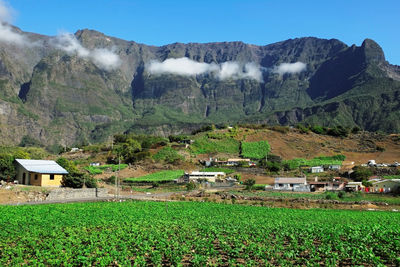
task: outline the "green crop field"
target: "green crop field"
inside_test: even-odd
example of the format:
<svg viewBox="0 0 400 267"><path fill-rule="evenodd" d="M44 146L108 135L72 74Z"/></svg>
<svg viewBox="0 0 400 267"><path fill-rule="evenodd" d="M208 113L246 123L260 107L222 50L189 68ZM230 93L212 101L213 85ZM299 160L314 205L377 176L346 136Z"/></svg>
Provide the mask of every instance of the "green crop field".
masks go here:
<svg viewBox="0 0 400 267"><path fill-rule="evenodd" d="M239 265L254 266L277 265L283 266L304 265L366 265L370 266L385 265L395 266L400 264L400 213L386 212L331 210L300 210L195 202L126 202L120 203L99 202L95 203L54 204L35 206L0 206L0 266L8 265L13 266L25 265L32 266L107 266L188 265L192 266L221 265Z"/></svg>
<svg viewBox="0 0 400 267"><path fill-rule="evenodd" d="M85 167L85 171L86 170L91 174L102 174L104 170L109 169L114 172L117 171L118 171L118 169L122 170L129 166L127 165L129 164L120 164L120 166L117 164L105 164L107 165L95 166L89 166Z"/></svg>
<svg viewBox="0 0 400 267"><path fill-rule="evenodd" d="M164 170L166 171L161 171L150 174L143 176L135 178L128 178L123 181L127 182L164 182L171 181L180 177L184 174L184 170Z"/></svg>
<svg viewBox="0 0 400 267"><path fill-rule="evenodd" d="M191 151L195 154L214 153L223 153L238 154L239 152L239 141L236 140L232 138L228 138L218 139L207 138L207 136L202 136L194 141L194 142L190 147Z"/></svg>
<svg viewBox="0 0 400 267"><path fill-rule="evenodd" d="M266 157L270 150L270 146L268 142L266 141L261 141L257 142L242 142L241 145L241 155L246 158L257 159L262 159Z"/></svg>
<svg viewBox="0 0 400 267"><path fill-rule="evenodd" d="M294 169L299 167L302 166L308 166L310 167L328 165L342 165L342 163L345 159L345 156L341 155L336 155L334 156L330 156L332 157L326 156L316 157L312 159L295 158L295 159L283 161L283 163L288 165L290 169Z"/></svg>

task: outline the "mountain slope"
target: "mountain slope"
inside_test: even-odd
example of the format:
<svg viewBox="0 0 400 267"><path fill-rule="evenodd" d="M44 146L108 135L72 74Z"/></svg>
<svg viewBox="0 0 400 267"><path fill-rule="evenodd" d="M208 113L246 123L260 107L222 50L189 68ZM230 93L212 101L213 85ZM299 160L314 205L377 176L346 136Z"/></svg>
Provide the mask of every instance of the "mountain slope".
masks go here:
<svg viewBox="0 0 400 267"><path fill-rule="evenodd" d="M276 123L289 125L304 122L329 126L340 124L351 127L357 125L367 130L380 130L388 132L398 132L400 128L397 118L399 114L400 67L391 65L386 61L382 50L373 40L366 39L360 47L354 45L350 47L338 40L328 40L309 37L289 40L264 46L256 46L240 42L172 44L159 47L145 45L114 38L92 30L79 30L71 42L77 50L70 51L71 47L61 43L59 38L21 32L17 27L12 30L32 41L32 45L18 46L0 42L0 135L3 143L19 143L23 136L29 136L47 145L58 144L67 145L99 141L116 132L130 131L163 134L190 131L206 123L234 123L239 122ZM218 69L219 73L209 71L194 75L185 75L170 72L156 73L150 71L149 66L153 62L163 62L172 58L185 58L202 63L202 67ZM247 67L248 62L260 70L259 80L245 72L242 76L221 78L222 68L228 62ZM300 70L282 72L278 67L289 63L302 63L305 67ZM104 63L112 63L113 57L118 59L118 65L111 68L104 67Z"/></svg>

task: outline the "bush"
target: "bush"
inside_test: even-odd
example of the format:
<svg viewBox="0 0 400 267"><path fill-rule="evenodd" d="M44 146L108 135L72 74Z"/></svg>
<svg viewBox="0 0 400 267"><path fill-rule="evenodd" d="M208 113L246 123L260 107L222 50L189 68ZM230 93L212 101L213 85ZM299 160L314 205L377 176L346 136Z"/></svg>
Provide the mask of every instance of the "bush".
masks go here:
<svg viewBox="0 0 400 267"><path fill-rule="evenodd" d="M96 188L98 187L97 182L98 181L94 178L87 175L85 177L84 175L85 186L88 188Z"/></svg>
<svg viewBox="0 0 400 267"><path fill-rule="evenodd" d="M194 182L190 182L186 184L186 189L187 191L191 191L197 188L197 186Z"/></svg>
<svg viewBox="0 0 400 267"><path fill-rule="evenodd" d="M307 133L309 132L309 128L301 124L297 124L296 127L300 132L301 133Z"/></svg>
<svg viewBox="0 0 400 267"><path fill-rule="evenodd" d="M281 164L276 162L272 162L268 161L266 164L267 169L271 172L279 172L281 169Z"/></svg>
<svg viewBox="0 0 400 267"><path fill-rule="evenodd" d="M255 179L248 179L246 180L245 180L243 184L246 186L246 190L251 190L255 184L256 183Z"/></svg>
<svg viewBox="0 0 400 267"><path fill-rule="evenodd" d="M312 127L311 130L313 132L317 134L325 134L325 130L322 126L316 125Z"/></svg>
<svg viewBox="0 0 400 267"><path fill-rule="evenodd" d="M156 153L153 157L155 160L160 161L164 161L168 163L175 163L181 160L183 160L183 158L182 156L178 154L178 152L170 147L165 147Z"/></svg>

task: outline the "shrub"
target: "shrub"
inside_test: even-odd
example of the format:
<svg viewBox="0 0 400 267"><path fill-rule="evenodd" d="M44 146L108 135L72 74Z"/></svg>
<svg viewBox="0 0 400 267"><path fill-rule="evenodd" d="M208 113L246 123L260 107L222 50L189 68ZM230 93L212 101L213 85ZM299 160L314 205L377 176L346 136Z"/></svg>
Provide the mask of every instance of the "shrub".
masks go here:
<svg viewBox="0 0 400 267"><path fill-rule="evenodd" d="M246 186L246 190L251 190L255 184L256 180L255 182L255 179L249 179L245 180L243 184Z"/></svg>
<svg viewBox="0 0 400 267"><path fill-rule="evenodd" d="M300 132L301 133L307 133L309 132L309 128L301 124L297 124L296 127Z"/></svg>
<svg viewBox="0 0 400 267"><path fill-rule="evenodd" d="M313 132L317 134L325 134L325 130L322 126L316 125L312 127L311 130Z"/></svg>
<svg viewBox="0 0 400 267"><path fill-rule="evenodd" d="M97 182L98 181L94 178L87 175L84 177L85 185L88 188L96 188L98 187Z"/></svg>
<svg viewBox="0 0 400 267"><path fill-rule="evenodd" d="M271 172L278 172L280 171L282 166L281 165L281 164L277 162L273 162L267 161L269 162L266 162L267 169Z"/></svg>
<svg viewBox="0 0 400 267"><path fill-rule="evenodd" d="M178 154L178 152L170 147L165 147L156 153L153 157L155 160L160 161L164 161L168 163L175 163L180 160L184 160L182 156Z"/></svg>
<svg viewBox="0 0 400 267"><path fill-rule="evenodd" d="M338 196L341 200L342 199L345 197L346 193L343 191L339 191Z"/></svg>
<svg viewBox="0 0 400 267"><path fill-rule="evenodd" d="M187 191L191 191L197 188L197 186L194 182L190 182L186 184L186 189Z"/></svg>

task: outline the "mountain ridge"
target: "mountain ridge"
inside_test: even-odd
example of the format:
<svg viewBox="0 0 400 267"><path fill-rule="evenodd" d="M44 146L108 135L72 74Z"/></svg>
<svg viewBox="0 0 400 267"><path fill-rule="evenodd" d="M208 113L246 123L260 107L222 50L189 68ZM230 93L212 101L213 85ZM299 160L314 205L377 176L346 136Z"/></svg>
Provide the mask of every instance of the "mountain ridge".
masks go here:
<svg viewBox="0 0 400 267"><path fill-rule="evenodd" d="M176 43L160 46L150 46L109 36L94 30L83 29L76 32L66 45L59 37L20 32L22 36L33 36L34 45L14 46L0 41L0 135L5 143L18 144L25 135L48 145L66 145L102 141L110 134L127 131L153 133L165 135L190 131L207 123L234 123L246 121L261 123L292 125L300 122L330 126L337 124L349 127L358 126L366 130L392 132L400 132L400 125L395 119L400 113L400 67L388 63L380 46L372 39L365 39L361 46L349 46L337 39L321 39L314 37L296 38L261 46L240 42L194 43ZM211 70L195 75L183 75L168 73L151 73L149 66L153 61L160 64L172 59L188 58L189 64L203 63L202 67ZM293 64L299 61L306 66L301 71L281 73L277 69L283 64ZM229 67L239 68L236 75L221 79L225 62L232 63ZM262 78L261 82L253 79L248 69L247 63L253 63Z"/></svg>

